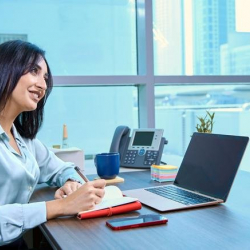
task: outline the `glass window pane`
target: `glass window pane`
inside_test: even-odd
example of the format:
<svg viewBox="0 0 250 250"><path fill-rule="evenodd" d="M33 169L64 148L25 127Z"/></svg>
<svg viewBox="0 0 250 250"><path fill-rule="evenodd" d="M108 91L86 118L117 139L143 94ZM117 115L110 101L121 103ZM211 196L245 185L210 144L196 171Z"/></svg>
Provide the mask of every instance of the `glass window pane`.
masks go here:
<svg viewBox="0 0 250 250"><path fill-rule="evenodd" d="M108 152L110 147L111 141L116 127L120 125L126 125L132 128L138 128L138 112L134 102L137 87L131 86L127 86L105 87L97 86L99 87L54 87L54 88L45 106L45 117L43 126L38 135L38 137L46 146L51 147L54 145L62 145L63 129L63 124L66 124L68 129L68 142L70 147L77 147L84 150L85 155L91 155L103 152Z"/></svg>
<svg viewBox="0 0 250 250"><path fill-rule="evenodd" d="M20 38L20 34L27 38L27 40L40 46L47 52L47 57L54 75L136 75L136 28L135 5L134 1L122 0L111 1L109 0L62 0L58 1L54 0L21 0L17 1L1 0L0 5L1 12L0 19L0 42L3 42L6 38L13 39Z"/></svg>
<svg viewBox="0 0 250 250"><path fill-rule="evenodd" d="M250 75L250 41L249 18L244 13L246 1L232 0L213 0L209 1L189 0L153 0L154 28L154 55L155 71L157 75Z"/></svg>
<svg viewBox="0 0 250 250"><path fill-rule="evenodd" d="M168 142L164 149L166 156L166 161L170 163L167 157L183 157L193 133L197 131L196 126L201 124L198 118L199 117L205 118L207 110L211 113L215 113L214 118L213 133L246 136L250 136L250 131L249 127L250 121L250 87L245 85L239 85L235 86L229 85L209 85L203 86L157 86L155 89L155 101L156 127L164 129L164 134ZM241 166L250 169L248 162L250 161L250 151L247 149Z"/></svg>
<svg viewBox="0 0 250 250"><path fill-rule="evenodd" d="M153 24L154 46L154 58L155 74L160 75L180 75L185 74L184 63L184 45L183 18L182 12L183 4L181 0L153 0Z"/></svg>

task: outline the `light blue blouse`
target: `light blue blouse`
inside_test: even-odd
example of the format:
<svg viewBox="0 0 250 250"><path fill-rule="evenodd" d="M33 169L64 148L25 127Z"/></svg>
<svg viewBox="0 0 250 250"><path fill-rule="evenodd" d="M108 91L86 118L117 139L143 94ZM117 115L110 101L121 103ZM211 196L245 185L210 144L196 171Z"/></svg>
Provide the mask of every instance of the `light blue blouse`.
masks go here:
<svg viewBox="0 0 250 250"><path fill-rule="evenodd" d="M82 182L82 180L78 175L74 169L74 164L69 162L64 162L54 155L55 154L47 149L38 139L33 139L33 140L22 138L13 124L12 131L21 153L21 156L13 149L9 143L9 138L0 125L0 128L0 207L0 246L10 243L18 238L27 230L35 227L42 223L46 222L46 206L45 202L28 203L37 183L46 183L49 185L61 186L70 178Z"/></svg>

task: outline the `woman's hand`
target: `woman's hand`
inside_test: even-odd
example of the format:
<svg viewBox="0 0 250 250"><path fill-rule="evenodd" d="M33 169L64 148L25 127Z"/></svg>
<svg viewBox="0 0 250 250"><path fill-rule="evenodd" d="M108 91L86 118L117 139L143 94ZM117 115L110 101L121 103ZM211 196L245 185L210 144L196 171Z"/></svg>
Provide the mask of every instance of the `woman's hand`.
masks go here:
<svg viewBox="0 0 250 250"><path fill-rule="evenodd" d="M71 215L75 215L79 212L89 210L94 208L96 204L98 204L101 202L105 192L104 188L106 184L106 180L100 179L99 180L91 181L86 183L66 197L64 198L46 202L47 215L47 219L55 218L60 216Z"/></svg>
<svg viewBox="0 0 250 250"><path fill-rule="evenodd" d="M55 199L60 199L65 197L65 195L67 196L69 195L78 189L83 185L77 182L73 181L68 180L70 181L65 182L65 184L55 192Z"/></svg>

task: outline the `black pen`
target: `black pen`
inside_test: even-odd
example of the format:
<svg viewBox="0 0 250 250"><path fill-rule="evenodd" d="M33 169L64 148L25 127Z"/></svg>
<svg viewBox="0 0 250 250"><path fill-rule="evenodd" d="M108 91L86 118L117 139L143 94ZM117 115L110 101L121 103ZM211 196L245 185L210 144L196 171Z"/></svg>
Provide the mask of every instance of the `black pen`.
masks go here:
<svg viewBox="0 0 250 250"><path fill-rule="evenodd" d="M167 163L162 161L161 162L162 164L167 165Z"/></svg>
<svg viewBox="0 0 250 250"><path fill-rule="evenodd" d="M79 167L75 166L75 168L74 168L79 175L85 182L89 182L88 178L84 175L82 174Z"/></svg>

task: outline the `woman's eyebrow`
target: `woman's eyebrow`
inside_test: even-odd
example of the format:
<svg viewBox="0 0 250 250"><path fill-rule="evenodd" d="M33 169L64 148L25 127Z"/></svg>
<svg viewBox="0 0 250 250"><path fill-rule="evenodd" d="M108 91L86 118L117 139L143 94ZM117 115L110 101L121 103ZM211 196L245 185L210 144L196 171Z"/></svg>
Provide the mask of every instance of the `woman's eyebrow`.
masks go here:
<svg viewBox="0 0 250 250"><path fill-rule="evenodd" d="M36 66L40 71L42 69L41 66L40 66L37 64L35 64L35 68ZM48 75L50 74L46 73L45 72L44 77L48 78L50 76Z"/></svg>
<svg viewBox="0 0 250 250"><path fill-rule="evenodd" d="M37 64L33 65L38 68L39 70L43 69Z"/></svg>

